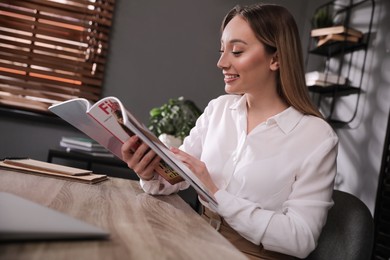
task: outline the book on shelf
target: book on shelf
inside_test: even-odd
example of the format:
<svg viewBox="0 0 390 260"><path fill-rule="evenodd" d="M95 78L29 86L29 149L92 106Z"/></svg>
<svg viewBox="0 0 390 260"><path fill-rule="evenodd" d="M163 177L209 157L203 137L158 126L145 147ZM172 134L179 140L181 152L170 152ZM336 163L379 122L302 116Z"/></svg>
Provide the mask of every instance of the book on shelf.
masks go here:
<svg viewBox="0 0 390 260"><path fill-rule="evenodd" d="M356 36L341 34L327 34L329 35L319 37L318 41L317 42L317 47L324 45L324 44L336 41L341 41L352 42L356 43L359 42L360 38Z"/></svg>
<svg viewBox="0 0 390 260"><path fill-rule="evenodd" d="M108 179L107 175L99 174L94 174L92 171L83 169L55 164L32 159L28 158L23 159L6 159L0 162L0 167L13 169L29 173L36 174L77 181L92 184L100 182Z"/></svg>
<svg viewBox="0 0 390 260"><path fill-rule="evenodd" d="M63 119L96 141L122 160L121 148L124 142L131 136L136 135L154 151L161 159L160 164L156 167L155 171L170 183L174 184L185 180L206 200L210 203L210 205L216 207L217 203L213 195L193 172L170 151L154 134L123 106L122 102L117 97L107 97L98 101L94 104L83 98L78 98L70 100L50 106L49 110Z"/></svg>
<svg viewBox="0 0 390 260"><path fill-rule="evenodd" d="M343 85L347 82L346 78L340 75L336 75L331 73L326 73L317 71L313 71L305 74L306 85L309 86L317 85L318 86L328 86L337 84L338 85Z"/></svg>
<svg viewBox="0 0 390 260"><path fill-rule="evenodd" d="M95 147L104 149L104 147L94 140L89 138L81 137L62 137L61 140L62 143L67 144L81 146L79 147L95 148Z"/></svg>
<svg viewBox="0 0 390 260"><path fill-rule="evenodd" d="M80 153L97 157L114 157L114 155L103 146L96 142L95 140L87 138L79 137L62 137L60 143L60 147L65 148L67 152L76 152Z"/></svg>
<svg viewBox="0 0 390 260"><path fill-rule="evenodd" d="M311 86L330 87L328 86L336 85L328 82L327 82L319 80L309 80L307 81L306 82L306 86L310 87Z"/></svg>
<svg viewBox="0 0 390 260"><path fill-rule="evenodd" d="M105 147L101 146L95 146L91 147L81 146L76 144L70 143L65 142L61 140L60 143L60 147L66 148L83 151L88 152L108 152L108 151Z"/></svg>
<svg viewBox="0 0 390 260"><path fill-rule="evenodd" d="M356 29L348 27L342 26L333 26L331 27L319 28L311 30L311 35L312 37L316 37L325 36L331 34L346 34L352 36L354 36L360 38L363 36L363 33L360 31Z"/></svg>
<svg viewBox="0 0 390 260"><path fill-rule="evenodd" d="M75 148L71 148L67 147L66 150L66 152L75 152L81 154L88 155L96 157L101 157L112 158L116 157L110 152L106 151L101 152L97 151L86 151Z"/></svg>

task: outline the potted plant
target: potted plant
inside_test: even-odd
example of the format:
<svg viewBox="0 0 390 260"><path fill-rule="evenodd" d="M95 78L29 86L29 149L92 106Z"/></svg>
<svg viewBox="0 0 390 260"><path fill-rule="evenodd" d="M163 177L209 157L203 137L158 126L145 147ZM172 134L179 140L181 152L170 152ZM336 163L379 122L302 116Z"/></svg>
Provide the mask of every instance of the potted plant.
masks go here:
<svg viewBox="0 0 390 260"><path fill-rule="evenodd" d="M327 5L316 10L311 20L312 26L312 28L319 28L330 27L334 25L333 16L333 12L331 7Z"/></svg>
<svg viewBox="0 0 390 260"><path fill-rule="evenodd" d="M181 145L184 139L189 133L194 126L198 117L199 117L202 112L195 104L192 100L186 100L182 97L180 97L175 99L171 99L160 107L157 107L150 110L150 118L148 128L165 144L169 147L172 146L177 147Z"/></svg>

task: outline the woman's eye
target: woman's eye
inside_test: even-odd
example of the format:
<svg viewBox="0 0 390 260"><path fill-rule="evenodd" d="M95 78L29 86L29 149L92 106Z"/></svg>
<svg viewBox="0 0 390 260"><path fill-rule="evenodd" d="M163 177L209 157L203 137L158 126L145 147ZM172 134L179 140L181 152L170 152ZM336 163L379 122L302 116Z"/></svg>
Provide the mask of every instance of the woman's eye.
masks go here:
<svg viewBox="0 0 390 260"><path fill-rule="evenodd" d="M244 52L242 51L231 51L231 52L234 56L238 56ZM226 51L223 50L219 50L219 52L221 55Z"/></svg>
<svg viewBox="0 0 390 260"><path fill-rule="evenodd" d="M232 54L236 56L238 56L244 52L242 51L232 51Z"/></svg>

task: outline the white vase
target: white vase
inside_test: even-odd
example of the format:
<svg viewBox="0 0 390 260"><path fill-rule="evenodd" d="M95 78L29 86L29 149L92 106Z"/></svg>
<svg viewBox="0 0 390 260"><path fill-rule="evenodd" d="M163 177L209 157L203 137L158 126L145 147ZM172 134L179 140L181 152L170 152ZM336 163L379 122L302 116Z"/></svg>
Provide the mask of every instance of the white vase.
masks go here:
<svg viewBox="0 0 390 260"><path fill-rule="evenodd" d="M158 138L168 147L174 147L178 148L182 144L182 140L181 139L176 137L172 135L165 134L161 134Z"/></svg>

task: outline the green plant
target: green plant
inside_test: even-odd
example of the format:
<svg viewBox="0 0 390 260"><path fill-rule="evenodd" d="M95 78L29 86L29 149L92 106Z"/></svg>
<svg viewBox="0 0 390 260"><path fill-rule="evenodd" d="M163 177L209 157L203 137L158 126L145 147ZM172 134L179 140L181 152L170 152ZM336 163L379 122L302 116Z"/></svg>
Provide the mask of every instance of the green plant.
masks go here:
<svg viewBox="0 0 390 260"><path fill-rule="evenodd" d="M320 28L329 27L333 26L333 15L330 7L328 6L324 6L326 7L319 8L315 13L311 21L313 29L314 28Z"/></svg>
<svg viewBox="0 0 390 260"><path fill-rule="evenodd" d="M194 126L197 119L201 115L201 110L190 100L186 100L182 97L175 99L171 99L165 104L160 107L153 108L150 112L149 129L157 136L164 134L172 135L182 140L188 135L190 131Z"/></svg>

